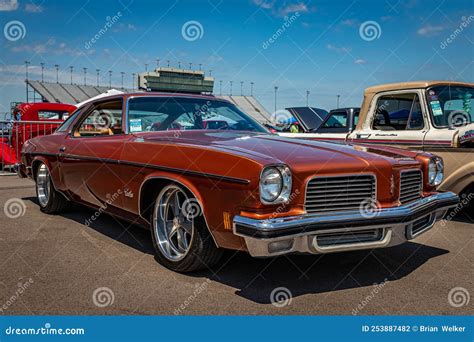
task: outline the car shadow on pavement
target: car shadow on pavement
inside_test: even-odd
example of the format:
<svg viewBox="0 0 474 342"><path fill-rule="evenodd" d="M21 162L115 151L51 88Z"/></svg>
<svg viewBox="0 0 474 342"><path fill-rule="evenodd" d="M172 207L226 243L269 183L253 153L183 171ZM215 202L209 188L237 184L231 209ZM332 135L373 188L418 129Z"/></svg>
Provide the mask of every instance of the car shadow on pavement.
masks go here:
<svg viewBox="0 0 474 342"><path fill-rule="evenodd" d="M255 259L244 253L228 252L216 273L210 272L201 272L200 276L208 277L212 280L237 288L236 294L251 301L262 304L272 303L272 292L278 288L282 288L294 298L302 295L321 293L370 286L400 279L408 275L432 258L448 253L450 251L412 242L409 242L399 246L371 251L359 251L310 256L304 255L295 255L264 259Z"/></svg>
<svg viewBox="0 0 474 342"><path fill-rule="evenodd" d="M107 214L101 214L94 220L90 220L91 216L98 211L79 204L74 204L73 208L70 209L60 215L60 216L81 224L86 228L92 229L108 237L137 250L147 254L154 255L154 250L149 231L141 227L131 224L127 221L116 218ZM28 200L38 205L37 197L28 197L23 199ZM89 218L89 222L86 226L86 222Z"/></svg>
<svg viewBox="0 0 474 342"><path fill-rule="evenodd" d="M191 277L207 278L213 281L235 288L237 295L257 303L266 304L272 303L272 292L279 287L289 291L293 298L307 294L325 293L342 290L370 286L396 280L407 276L432 258L448 253L450 251L412 242L408 242L395 247L365 251L344 252L321 255L293 255L270 258L253 258L246 253L231 251L226 251L221 262L210 270L186 274ZM85 221L96 211L81 205L74 205L74 208L60 215L64 218L75 221L106 236L141 252L153 255L154 250L149 231L141 227L133 225L105 214L86 225ZM36 198L23 198L37 203ZM156 267L163 267L157 264Z"/></svg>

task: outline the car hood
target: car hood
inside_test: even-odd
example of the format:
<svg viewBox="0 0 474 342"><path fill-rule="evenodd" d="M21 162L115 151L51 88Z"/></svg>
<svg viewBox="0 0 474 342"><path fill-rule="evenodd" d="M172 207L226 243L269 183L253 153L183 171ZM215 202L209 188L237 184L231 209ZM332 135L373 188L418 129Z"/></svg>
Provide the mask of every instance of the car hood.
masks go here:
<svg viewBox="0 0 474 342"><path fill-rule="evenodd" d="M295 117L296 117L299 122L307 133L309 131L315 130L320 127L321 123L325 120L328 114L326 110L318 108L310 107L291 107L286 109Z"/></svg>
<svg viewBox="0 0 474 342"><path fill-rule="evenodd" d="M414 158L418 153L390 148L377 148L365 146L334 143L281 137L277 135L248 133L240 132L204 131L177 131L173 134L169 131L157 133L142 133L137 136L147 141L173 142L179 144L216 150L226 153L238 154L266 165L274 163L285 163L293 169L298 169L302 171L310 169L314 171L315 165L322 169L338 172L342 169L349 171L358 171L387 166L392 167L399 165L408 165L415 166L420 165Z"/></svg>

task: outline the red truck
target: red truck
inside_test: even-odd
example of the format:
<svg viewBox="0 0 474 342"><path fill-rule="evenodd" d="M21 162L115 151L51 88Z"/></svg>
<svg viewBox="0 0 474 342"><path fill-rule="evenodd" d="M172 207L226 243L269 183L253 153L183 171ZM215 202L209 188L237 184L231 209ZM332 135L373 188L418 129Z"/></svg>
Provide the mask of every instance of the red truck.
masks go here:
<svg viewBox="0 0 474 342"><path fill-rule="evenodd" d="M14 106L12 110L12 121L3 121L3 126L0 138L0 162L2 169L6 166L11 166L18 162L21 149L25 141L34 137L38 136L51 134L72 112L76 110L76 106L67 104L49 103L21 103Z"/></svg>

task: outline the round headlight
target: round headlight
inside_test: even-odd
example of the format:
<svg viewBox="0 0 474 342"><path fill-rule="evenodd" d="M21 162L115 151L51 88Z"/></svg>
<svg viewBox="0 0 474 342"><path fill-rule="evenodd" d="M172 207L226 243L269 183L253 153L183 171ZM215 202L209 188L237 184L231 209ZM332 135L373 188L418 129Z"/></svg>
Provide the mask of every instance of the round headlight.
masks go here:
<svg viewBox="0 0 474 342"><path fill-rule="evenodd" d="M441 184L444 178L444 164L442 159L438 157L437 157L430 159L428 170L428 181L430 185L435 186Z"/></svg>
<svg viewBox="0 0 474 342"><path fill-rule="evenodd" d="M283 187L283 179L282 175L279 170L275 167L268 167L262 172L260 182L260 195L263 202L274 202L279 196Z"/></svg>

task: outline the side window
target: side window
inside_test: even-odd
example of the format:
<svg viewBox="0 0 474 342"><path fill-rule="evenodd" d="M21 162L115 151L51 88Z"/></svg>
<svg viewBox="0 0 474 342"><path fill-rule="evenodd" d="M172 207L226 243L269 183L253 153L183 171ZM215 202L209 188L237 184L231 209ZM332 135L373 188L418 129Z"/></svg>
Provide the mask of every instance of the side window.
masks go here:
<svg viewBox="0 0 474 342"><path fill-rule="evenodd" d="M394 130L398 131L411 130L419 130L423 129L424 125L422 113L419 98L417 94L407 93L409 94L399 94L387 95L379 97L377 101L374 118L372 124L372 129L377 130L384 130L389 131Z"/></svg>
<svg viewBox="0 0 474 342"><path fill-rule="evenodd" d="M74 132L74 137L106 136L123 134L122 125L122 101L115 101L100 104L95 107L82 121Z"/></svg>
<svg viewBox="0 0 474 342"><path fill-rule="evenodd" d="M335 112L328 118L322 127L325 128L343 128L347 126L347 113L345 112Z"/></svg>
<svg viewBox="0 0 474 342"><path fill-rule="evenodd" d="M63 118L64 117L68 115L68 112L66 111L51 111L39 110L38 112L38 116L40 120L62 120Z"/></svg>

